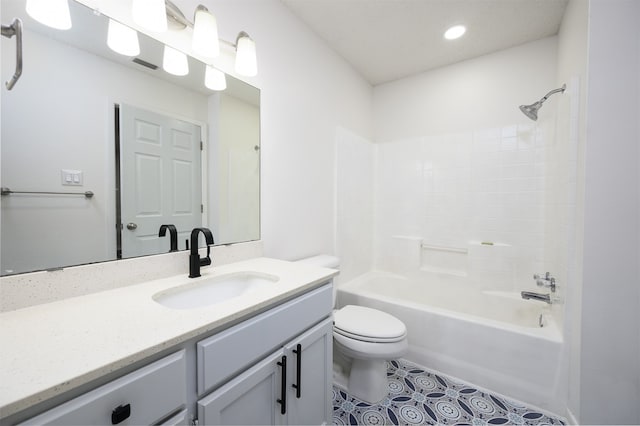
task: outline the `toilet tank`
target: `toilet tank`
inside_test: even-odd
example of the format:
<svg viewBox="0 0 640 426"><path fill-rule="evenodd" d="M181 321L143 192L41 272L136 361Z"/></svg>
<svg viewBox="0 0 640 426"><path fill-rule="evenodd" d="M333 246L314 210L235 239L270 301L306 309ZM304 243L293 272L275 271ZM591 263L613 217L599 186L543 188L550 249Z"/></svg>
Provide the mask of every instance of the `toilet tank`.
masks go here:
<svg viewBox="0 0 640 426"><path fill-rule="evenodd" d="M322 254L314 256L301 259L296 261L297 262L313 265L315 266L333 269L339 269L340 263L340 258L330 255ZM337 306L336 305L337 287L335 284L335 280L334 278L333 293L333 307Z"/></svg>

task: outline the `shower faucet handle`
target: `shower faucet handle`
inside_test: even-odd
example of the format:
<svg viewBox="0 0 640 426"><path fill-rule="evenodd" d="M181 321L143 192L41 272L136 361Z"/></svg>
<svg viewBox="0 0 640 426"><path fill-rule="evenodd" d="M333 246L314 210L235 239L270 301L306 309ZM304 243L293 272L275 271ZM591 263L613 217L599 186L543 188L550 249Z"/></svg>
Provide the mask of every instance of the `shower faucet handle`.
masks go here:
<svg viewBox="0 0 640 426"><path fill-rule="evenodd" d="M542 287L546 287L550 288L551 292L555 292L557 287L555 278L548 272L547 271L543 277L542 277L538 274L534 274L533 277L536 281L537 286Z"/></svg>

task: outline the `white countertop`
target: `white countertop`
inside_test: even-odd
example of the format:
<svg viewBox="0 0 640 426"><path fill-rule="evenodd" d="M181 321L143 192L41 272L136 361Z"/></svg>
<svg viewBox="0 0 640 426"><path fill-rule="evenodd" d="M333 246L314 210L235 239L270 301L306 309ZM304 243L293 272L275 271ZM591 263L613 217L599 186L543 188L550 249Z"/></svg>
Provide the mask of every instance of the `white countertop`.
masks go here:
<svg viewBox="0 0 640 426"><path fill-rule="evenodd" d="M6 417L54 396L72 389L204 333L217 329L311 289L337 275L338 271L297 263L265 258L259 258L216 267L202 267L202 277L192 281L240 271L251 271L279 276L279 281L268 287L255 289L242 296L208 307L180 310L167 308L151 300L154 294L185 282L186 274L21 309L0 314L0 417Z"/></svg>

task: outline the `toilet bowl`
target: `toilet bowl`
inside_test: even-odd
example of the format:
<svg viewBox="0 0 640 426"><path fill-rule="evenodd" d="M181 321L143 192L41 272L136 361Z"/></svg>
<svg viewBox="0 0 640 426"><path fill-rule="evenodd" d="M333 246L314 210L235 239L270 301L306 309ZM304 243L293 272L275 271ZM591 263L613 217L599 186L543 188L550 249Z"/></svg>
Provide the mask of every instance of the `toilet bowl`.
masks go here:
<svg viewBox="0 0 640 426"><path fill-rule="evenodd" d="M334 325L333 329L334 347L340 357L346 359L347 390L351 395L366 402L374 404L381 401L388 394L387 369L387 361L404 356L408 350L408 343L406 327L401 321L389 314L375 309L352 305L348 305L333 312ZM338 269L340 259L326 254L300 260L301 262L334 269ZM336 288L334 285L334 307L335 303Z"/></svg>

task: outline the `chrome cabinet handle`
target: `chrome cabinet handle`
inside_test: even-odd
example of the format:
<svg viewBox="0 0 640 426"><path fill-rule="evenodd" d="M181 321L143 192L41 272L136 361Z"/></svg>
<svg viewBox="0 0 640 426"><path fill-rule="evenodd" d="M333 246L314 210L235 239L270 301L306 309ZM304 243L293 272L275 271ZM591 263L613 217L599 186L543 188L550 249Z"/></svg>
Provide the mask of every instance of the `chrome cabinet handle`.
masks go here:
<svg viewBox="0 0 640 426"><path fill-rule="evenodd" d="M135 223L128 223L126 226L128 230L133 230L137 229L137 224Z"/></svg>

